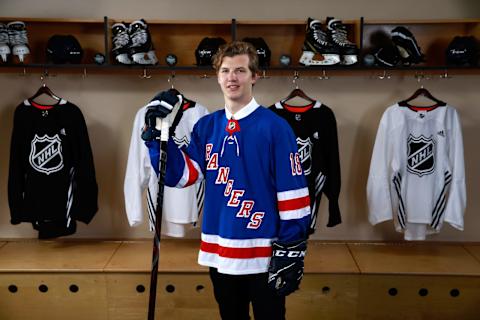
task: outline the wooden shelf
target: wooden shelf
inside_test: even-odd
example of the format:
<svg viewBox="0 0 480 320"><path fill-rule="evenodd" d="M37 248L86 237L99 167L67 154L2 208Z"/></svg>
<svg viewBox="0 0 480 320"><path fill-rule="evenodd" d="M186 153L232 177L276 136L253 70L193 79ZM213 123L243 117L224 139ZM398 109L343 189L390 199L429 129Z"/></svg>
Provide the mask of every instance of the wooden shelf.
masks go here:
<svg viewBox="0 0 480 320"><path fill-rule="evenodd" d="M17 72L18 68L30 69L34 72L42 72L42 69L58 69L64 72L77 72L84 69L97 73L118 73L141 69L162 73L178 72L182 74L214 74L212 67L196 67L195 50L203 37L221 37L227 41L249 37L262 37L270 48L271 54L270 67L264 69L271 75L286 76L297 70L310 75L321 75L324 70L342 74L358 75L358 71L367 72L386 69L396 73L404 73L420 71L437 71L452 70L461 74L478 74L480 67L445 66L445 50L455 35L472 35L480 39L480 19L452 20L372 20L360 19L343 21L347 28L349 40L355 42L361 50L358 64L351 66L303 66L298 64L305 36L305 20L299 20L193 20L147 20L159 62L156 66L146 65L126 65L116 64L111 54L111 27L114 23L124 21L131 24L132 19L113 19L106 17L102 20L19 18L8 18L2 17L0 21L6 23L10 21L18 20L26 22L31 52L25 64L0 63L0 72ZM364 66L361 61L364 54L372 51L377 45L378 37L382 34L388 38L392 29L400 25L405 26L413 33L426 57L427 62L409 67L397 66L392 68ZM84 51L83 63L78 65L57 65L46 63L45 49L48 39L55 34L72 34L78 39ZM165 61L166 54L175 54L179 62L174 67L168 66ZM106 55L106 63L102 65L94 64L93 56L97 53ZM290 55L292 64L286 67L280 64L279 59L282 54Z"/></svg>

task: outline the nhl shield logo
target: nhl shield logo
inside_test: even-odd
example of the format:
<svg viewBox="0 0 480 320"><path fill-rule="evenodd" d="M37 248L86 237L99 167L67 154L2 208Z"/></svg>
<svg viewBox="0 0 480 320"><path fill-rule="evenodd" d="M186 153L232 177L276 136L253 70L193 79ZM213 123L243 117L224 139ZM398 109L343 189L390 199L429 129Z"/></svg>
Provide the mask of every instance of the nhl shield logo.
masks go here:
<svg viewBox="0 0 480 320"><path fill-rule="evenodd" d="M420 137L416 137L409 135L407 146L407 167L408 171L419 176L428 175L434 171L435 163L435 142L431 137L427 138L422 135Z"/></svg>
<svg viewBox="0 0 480 320"><path fill-rule="evenodd" d="M311 168L312 164L311 159L312 149L312 145L313 145L310 139L310 137L307 137L307 139L303 139L299 138L296 139L298 150L299 155L304 173L307 177L311 172Z"/></svg>
<svg viewBox="0 0 480 320"><path fill-rule="evenodd" d="M45 135L40 137L36 134L31 143L31 151L29 157L29 161L31 165L36 171L44 173L48 175L52 173L56 172L62 169L64 165L61 150L61 141L58 135L56 134L52 137Z"/></svg>

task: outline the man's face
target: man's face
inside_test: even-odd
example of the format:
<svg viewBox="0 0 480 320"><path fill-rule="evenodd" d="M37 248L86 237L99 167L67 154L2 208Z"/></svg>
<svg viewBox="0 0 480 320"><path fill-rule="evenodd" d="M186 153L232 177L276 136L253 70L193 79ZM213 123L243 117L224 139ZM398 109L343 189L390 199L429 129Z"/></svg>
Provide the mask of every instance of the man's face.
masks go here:
<svg viewBox="0 0 480 320"><path fill-rule="evenodd" d="M247 104L249 102L252 96L252 85L256 82L257 76L252 73L249 68L249 58L247 54L244 54L231 57L224 57L218 72L218 82L220 85L225 98L227 100L234 102Z"/></svg>

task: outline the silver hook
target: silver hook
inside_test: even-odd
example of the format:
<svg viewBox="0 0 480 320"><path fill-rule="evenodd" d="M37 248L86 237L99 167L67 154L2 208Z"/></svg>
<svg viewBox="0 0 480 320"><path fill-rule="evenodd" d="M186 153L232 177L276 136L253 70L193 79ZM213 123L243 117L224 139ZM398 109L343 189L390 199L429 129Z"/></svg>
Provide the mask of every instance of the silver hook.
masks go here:
<svg viewBox="0 0 480 320"><path fill-rule="evenodd" d="M152 76L148 74L147 69L148 68L144 68L143 70L143 74L140 76L139 77L143 79L150 79Z"/></svg>
<svg viewBox="0 0 480 320"><path fill-rule="evenodd" d="M322 71L322 75L317 78L321 80L326 80L331 79L329 78L331 77L327 76L326 71L324 68Z"/></svg>
<svg viewBox="0 0 480 320"><path fill-rule="evenodd" d="M25 66L24 68L23 66L23 73L18 74L21 76L26 76L27 75L26 70Z"/></svg>
<svg viewBox="0 0 480 320"><path fill-rule="evenodd" d="M420 81L425 79L425 74L422 72L415 72L415 75L414 76L419 83L422 82Z"/></svg>
<svg viewBox="0 0 480 320"><path fill-rule="evenodd" d="M40 77L42 84L43 87L46 87L46 80L49 75L48 70L46 67Z"/></svg>
<svg viewBox="0 0 480 320"><path fill-rule="evenodd" d="M270 77L271 76L266 76L266 71L265 68L262 72L262 76L261 74L260 78L265 79L269 79Z"/></svg>
<svg viewBox="0 0 480 320"><path fill-rule="evenodd" d="M167 81L168 81L169 84L170 82L171 88L172 89L174 89L175 75L175 71L172 71L170 76L169 77Z"/></svg>
<svg viewBox="0 0 480 320"><path fill-rule="evenodd" d="M391 79L391 75L389 74L387 74L386 70L383 70L383 74L378 76L378 79L382 80L386 79L388 79L386 80Z"/></svg>
<svg viewBox="0 0 480 320"><path fill-rule="evenodd" d="M206 74L204 74L201 76L199 77L202 79L208 79L211 77L205 73Z"/></svg>
<svg viewBox="0 0 480 320"><path fill-rule="evenodd" d="M446 69L445 69L443 74L440 75L440 78L443 79L448 79L453 77L448 74L448 70Z"/></svg>
<svg viewBox="0 0 480 320"><path fill-rule="evenodd" d="M293 81L292 81L295 87L295 89L298 89L299 87L297 81L299 78L299 72L295 70L294 73Z"/></svg>

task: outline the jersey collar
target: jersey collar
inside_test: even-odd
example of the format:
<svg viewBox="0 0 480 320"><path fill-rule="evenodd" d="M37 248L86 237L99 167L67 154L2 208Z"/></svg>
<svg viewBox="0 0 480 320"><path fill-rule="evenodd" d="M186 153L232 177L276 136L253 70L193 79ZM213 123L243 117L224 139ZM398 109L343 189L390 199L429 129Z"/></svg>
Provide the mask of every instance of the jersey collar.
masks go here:
<svg viewBox="0 0 480 320"><path fill-rule="evenodd" d="M259 105L253 97L252 97L251 101L241 109L237 112L234 115L234 119L239 120L244 118L251 114L254 111L259 107ZM233 115L232 114L225 105L225 114L227 119L231 119Z"/></svg>

